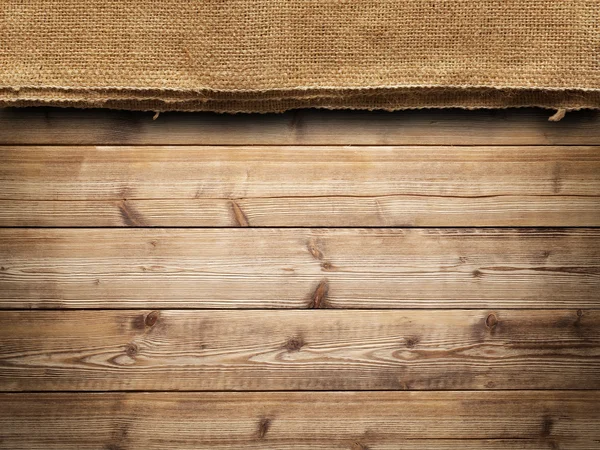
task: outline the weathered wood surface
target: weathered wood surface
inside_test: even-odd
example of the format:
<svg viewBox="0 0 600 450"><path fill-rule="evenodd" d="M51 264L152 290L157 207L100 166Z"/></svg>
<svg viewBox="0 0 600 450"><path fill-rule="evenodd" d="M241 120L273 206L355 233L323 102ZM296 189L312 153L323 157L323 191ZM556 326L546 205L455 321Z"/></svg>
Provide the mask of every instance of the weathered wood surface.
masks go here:
<svg viewBox="0 0 600 450"><path fill-rule="evenodd" d="M515 392L357 392L257 393L140 393L0 394L0 448L14 450L178 449L243 450L443 450L455 449L488 450L596 449L600 444L600 392L568 392L519 391Z"/></svg>
<svg viewBox="0 0 600 450"><path fill-rule="evenodd" d="M547 122L552 111L528 109L513 109L498 111L481 111L445 110L382 112L346 111L297 111L284 114L252 115L233 115L198 113L162 113L158 120L152 121L153 113L140 113L123 111L46 108L0 109L0 144L83 145L371 145L600 145L600 111L570 111L560 123Z"/></svg>
<svg viewBox="0 0 600 450"><path fill-rule="evenodd" d="M551 112L530 110L362 112L300 111L279 115L163 114L154 122L151 113L39 108L0 111L0 230L0 354L0 450L59 450L201 449L220 450L414 450L600 449L600 227L600 197L600 111L570 112L559 124L546 121ZM263 228L259 227L376 227L372 228Z"/></svg>
<svg viewBox="0 0 600 450"><path fill-rule="evenodd" d="M599 308L600 302L600 229L485 229L469 228L391 229L231 229L0 229L0 308L297 308L521 308Z"/></svg>
<svg viewBox="0 0 600 450"><path fill-rule="evenodd" d="M61 390L106 391L125 390L209 390L213 391L330 390L550 389L600 389L600 311L565 310L423 311L343 311L325 310L303 311L54 311L0 312L0 391Z"/></svg>
<svg viewBox="0 0 600 450"><path fill-rule="evenodd" d="M291 147L36 147L2 146L0 150L0 226L116 226L210 226L225 227L248 226L600 226L600 152L597 147L562 146L558 147Z"/></svg>

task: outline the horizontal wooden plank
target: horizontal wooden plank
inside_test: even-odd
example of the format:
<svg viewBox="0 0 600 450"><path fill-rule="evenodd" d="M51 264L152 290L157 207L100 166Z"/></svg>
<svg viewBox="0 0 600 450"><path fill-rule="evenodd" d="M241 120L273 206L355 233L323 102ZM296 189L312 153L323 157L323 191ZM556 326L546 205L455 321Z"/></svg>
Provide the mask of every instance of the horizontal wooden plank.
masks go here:
<svg viewBox="0 0 600 450"><path fill-rule="evenodd" d="M0 144L81 145L255 145L485 145L600 145L600 111L570 111L560 123L547 122L552 111L529 109L512 109L500 111L428 110L385 112L300 110L283 114L251 115L231 115L200 113L162 113L156 121L152 120L154 113L102 110L86 110L51 108L0 109Z"/></svg>
<svg viewBox="0 0 600 450"><path fill-rule="evenodd" d="M487 308L599 308L600 301L600 229L479 229L475 228L387 229L268 229L232 228L217 229L0 229L0 307L5 308L283 308L437 308L444 307Z"/></svg>
<svg viewBox="0 0 600 450"><path fill-rule="evenodd" d="M597 147L455 147L83 147L26 147L0 146L0 226L378 226L600 226L600 152Z"/></svg>
<svg viewBox="0 0 600 450"><path fill-rule="evenodd" d="M259 390L419 390L466 389L600 389L600 311L565 310L423 311L341 311L327 310L305 311L54 311L0 312L0 391L31 391L77 390L96 391L134 390Z"/></svg>
<svg viewBox="0 0 600 450"><path fill-rule="evenodd" d="M475 392L263 393L118 393L94 394L0 394L0 448L15 450L165 449L258 450L446 450L451 449L488 450L595 449L600 443L600 396L598 392L559 392L522 391L518 392Z"/></svg>

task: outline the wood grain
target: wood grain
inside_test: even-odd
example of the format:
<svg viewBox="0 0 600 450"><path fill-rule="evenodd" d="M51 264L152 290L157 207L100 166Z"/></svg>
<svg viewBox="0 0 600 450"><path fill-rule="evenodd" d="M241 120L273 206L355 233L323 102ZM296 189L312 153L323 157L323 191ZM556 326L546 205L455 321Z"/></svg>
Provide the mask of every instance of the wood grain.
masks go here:
<svg viewBox="0 0 600 450"><path fill-rule="evenodd" d="M600 145L600 113L596 111L571 111L561 122L552 123L547 120L555 112L532 109L513 109L498 111L484 111L444 110L383 112L306 110L279 114L255 115L233 115L198 113L163 113L153 122L153 112L144 113L123 111L62 109L57 108L0 109L0 144L83 145L335 145Z"/></svg>
<svg viewBox="0 0 600 450"><path fill-rule="evenodd" d="M534 110L358 112L300 111L277 115L160 114L119 111L40 108L0 109L0 237L0 363L0 449L25 450L209 449L214 450L419 450L600 449L600 227L600 213L600 111L569 112L560 123L547 122L552 112ZM375 228L263 228L259 227L371 227Z"/></svg>
<svg viewBox="0 0 600 450"><path fill-rule="evenodd" d="M600 389L600 312L579 310L409 311L164 311L84 311L0 312L0 391L59 390L111 391L120 390L209 390L214 391L329 390L536 389Z"/></svg>
<svg viewBox="0 0 600 450"><path fill-rule="evenodd" d="M0 146L0 226L124 226L133 227L156 226L469 226L600 226L600 151L595 147L435 147L57 147L26 147Z"/></svg>
<svg viewBox="0 0 600 450"><path fill-rule="evenodd" d="M598 448L600 441L600 392L564 392L517 391L513 392L411 392L249 393L152 393L66 394L0 394L0 448L15 450L41 450L151 449L269 450L447 450L451 449L486 450L524 450L559 449L588 450Z"/></svg>
<svg viewBox="0 0 600 450"><path fill-rule="evenodd" d="M475 228L387 229L233 229L0 229L0 307L5 308L311 308L596 308L600 307L600 229L479 229Z"/></svg>

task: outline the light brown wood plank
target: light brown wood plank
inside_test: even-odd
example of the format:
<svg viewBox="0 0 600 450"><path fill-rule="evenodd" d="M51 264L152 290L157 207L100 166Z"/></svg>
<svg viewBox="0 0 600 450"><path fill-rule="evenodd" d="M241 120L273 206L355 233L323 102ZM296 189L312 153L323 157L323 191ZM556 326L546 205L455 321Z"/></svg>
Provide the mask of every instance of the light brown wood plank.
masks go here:
<svg viewBox="0 0 600 450"><path fill-rule="evenodd" d="M348 311L320 310L314 311L86 311L0 312L0 391L48 391L71 390L100 391L129 390L233 390L237 391L306 390L419 390L466 389L600 389L600 311L564 310L516 310Z"/></svg>
<svg viewBox="0 0 600 450"><path fill-rule="evenodd" d="M521 391L517 392L451 392L287 393L136 393L84 394L0 394L0 448L15 450L115 450L142 449L279 450L446 450L450 449L489 450L523 449L530 450L564 449L587 450L598 448L600 441L600 396L599 392L544 392Z"/></svg>
<svg viewBox="0 0 600 450"><path fill-rule="evenodd" d="M389 226L600 226L600 147L311 147L24 147L0 146L0 226Z"/></svg>
<svg viewBox="0 0 600 450"><path fill-rule="evenodd" d="M0 308L170 308L310 308L448 308L599 308L600 302L600 229L499 229L453 228L435 229L231 229L0 229Z"/></svg>
<svg viewBox="0 0 600 450"><path fill-rule="evenodd" d="M434 110L386 112L302 110L283 114L251 115L233 115L198 113L162 113L156 122L152 120L154 113L101 110L86 110L51 108L29 108L25 109L0 109L0 144L81 145L249 145L253 144L278 145L510 145L600 145L600 113L596 111L569 112L560 123L547 122L552 111L528 109L512 109L501 111Z"/></svg>

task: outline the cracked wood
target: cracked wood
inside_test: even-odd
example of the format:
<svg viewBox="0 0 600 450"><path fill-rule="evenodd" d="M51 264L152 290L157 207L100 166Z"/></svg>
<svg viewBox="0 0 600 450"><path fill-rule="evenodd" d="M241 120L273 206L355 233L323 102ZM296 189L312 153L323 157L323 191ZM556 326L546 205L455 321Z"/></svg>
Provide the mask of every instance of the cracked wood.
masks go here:
<svg viewBox="0 0 600 450"><path fill-rule="evenodd" d="M600 226L600 154L595 147L345 147L159 147L24 147L2 146L0 150L0 226L114 226L118 227L197 226L224 227L273 226Z"/></svg>
<svg viewBox="0 0 600 450"><path fill-rule="evenodd" d="M600 229L564 227L600 226L600 112L574 110L558 123L548 123L549 112L536 110L359 112L297 111L279 115L162 114L153 122L152 113L38 108L0 110L0 227L91 227L95 229L0 229L0 317L0 429L0 450L59 450L199 449L222 450L489 450L590 449L600 447ZM292 226L401 227L405 229L261 229ZM473 227L554 227L517 229ZM233 227L187 230L179 227Z"/></svg>
<svg viewBox="0 0 600 450"><path fill-rule="evenodd" d="M234 229L0 229L0 308L168 308L172 307L197 308L393 308L596 308L600 307L600 229L479 229L475 228L387 229Z"/></svg>

